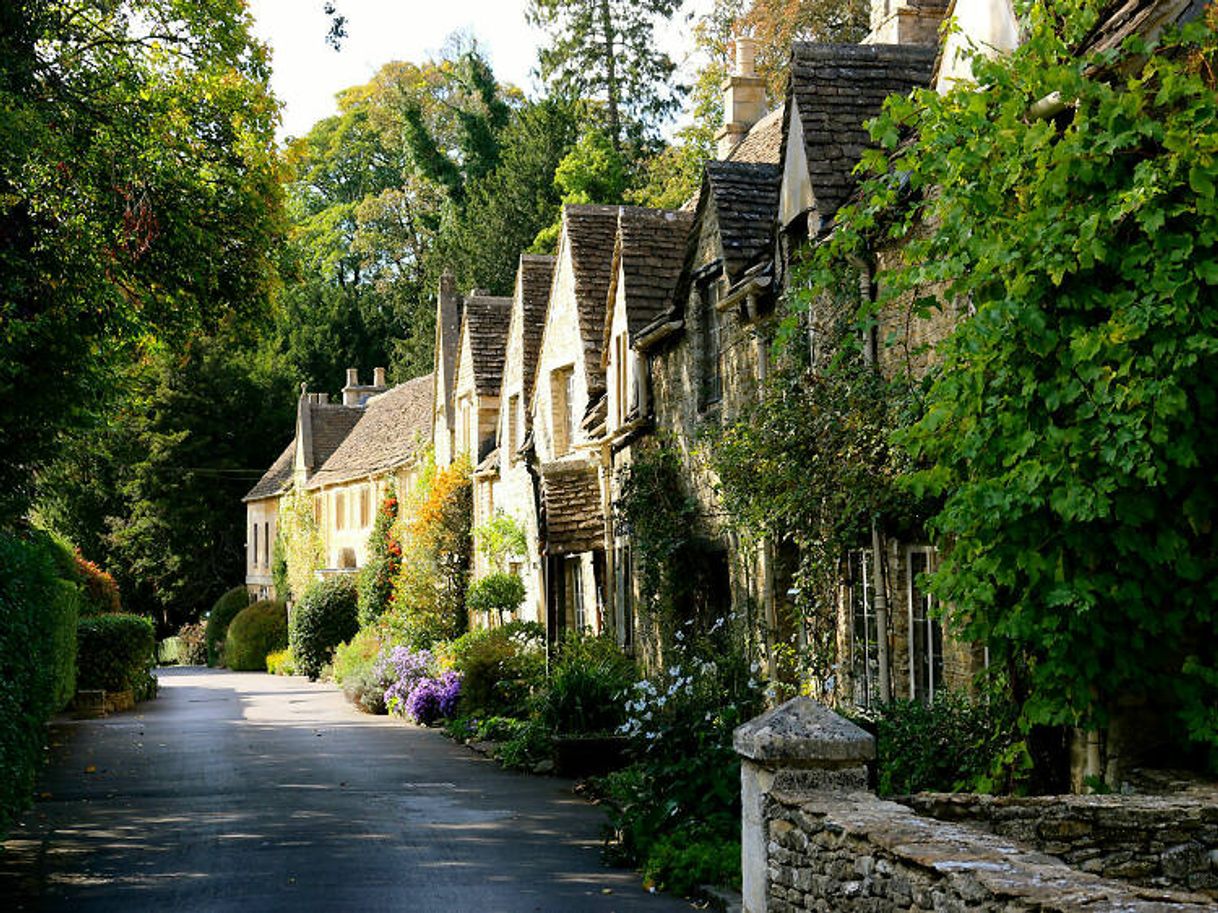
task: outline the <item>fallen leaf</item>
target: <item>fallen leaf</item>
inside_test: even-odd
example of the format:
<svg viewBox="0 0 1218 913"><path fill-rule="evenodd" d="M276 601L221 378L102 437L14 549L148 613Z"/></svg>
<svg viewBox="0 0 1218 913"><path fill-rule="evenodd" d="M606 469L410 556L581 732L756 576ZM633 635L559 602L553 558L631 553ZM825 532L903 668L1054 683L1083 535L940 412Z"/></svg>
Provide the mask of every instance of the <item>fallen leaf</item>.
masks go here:
<svg viewBox="0 0 1218 913"><path fill-rule="evenodd" d="M95 765L87 765L84 769L84 773L90 774L95 773L97 769Z"/></svg>

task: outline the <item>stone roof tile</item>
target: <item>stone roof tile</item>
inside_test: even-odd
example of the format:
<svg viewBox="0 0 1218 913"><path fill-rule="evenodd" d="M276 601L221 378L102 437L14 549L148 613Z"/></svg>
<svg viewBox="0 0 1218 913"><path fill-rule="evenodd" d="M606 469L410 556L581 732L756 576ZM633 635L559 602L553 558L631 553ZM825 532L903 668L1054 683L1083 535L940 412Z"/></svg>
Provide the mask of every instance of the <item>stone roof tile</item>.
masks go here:
<svg viewBox="0 0 1218 913"><path fill-rule="evenodd" d="M708 192L714 205L722 244L725 270L735 279L770 249L777 215L781 170L777 165L727 161L707 162L704 194ZM705 218L705 205L702 209Z"/></svg>
<svg viewBox="0 0 1218 913"><path fill-rule="evenodd" d="M498 396L501 388L508 324L510 319L512 298L473 295L466 298L464 304L463 330L468 333L472 357L475 387L480 396Z"/></svg>
<svg viewBox="0 0 1218 913"><path fill-rule="evenodd" d="M604 377L601 365L601 350L607 298L611 276L619 206L568 205L563 207L563 227L572 262L577 307L589 390L594 393L604 390Z"/></svg>
<svg viewBox="0 0 1218 913"><path fill-rule="evenodd" d="M545 464L541 468L543 504L545 512L546 548L549 554L575 554L604 548L604 517L601 505L600 482L595 468L583 461Z"/></svg>
<svg viewBox="0 0 1218 913"><path fill-rule="evenodd" d="M888 95L909 92L913 87L930 85L938 48L906 45L851 45L796 42L792 49L791 70L783 132L782 158L791 134L789 119L796 111L800 119L813 192L821 220L826 223L850 195L855 183L852 173L866 147L872 142L864 123L879 114Z"/></svg>
<svg viewBox="0 0 1218 913"><path fill-rule="evenodd" d="M294 437L267 471L243 499L243 501L251 501L276 496L282 493L291 481L293 473L296 442Z"/></svg>
<svg viewBox="0 0 1218 913"><path fill-rule="evenodd" d="M671 310L676 289L686 257L693 216L690 212L623 207L619 216L618 231L614 252L610 287L607 296L607 312L602 343L602 361L606 361L611 327L612 312L618 297L618 282L624 280L624 289L628 330L633 335L658 318Z"/></svg>
<svg viewBox="0 0 1218 913"><path fill-rule="evenodd" d="M362 410L356 410L358 421L311 478L307 487L311 489L378 474L410 463L421 455L429 444L433 409L433 376L429 374L406 382L369 398ZM313 418L315 443L317 435L316 413Z"/></svg>
<svg viewBox="0 0 1218 913"><path fill-rule="evenodd" d="M781 160L783 116L785 105L779 105L775 110L768 113L754 124L745 137L728 155L724 160L758 164L779 164Z"/></svg>
<svg viewBox="0 0 1218 913"><path fill-rule="evenodd" d="M532 387L541 345L556 258L552 256L532 255L521 255L518 275L517 294L522 312L521 326L523 338L523 398L526 403L531 401Z"/></svg>

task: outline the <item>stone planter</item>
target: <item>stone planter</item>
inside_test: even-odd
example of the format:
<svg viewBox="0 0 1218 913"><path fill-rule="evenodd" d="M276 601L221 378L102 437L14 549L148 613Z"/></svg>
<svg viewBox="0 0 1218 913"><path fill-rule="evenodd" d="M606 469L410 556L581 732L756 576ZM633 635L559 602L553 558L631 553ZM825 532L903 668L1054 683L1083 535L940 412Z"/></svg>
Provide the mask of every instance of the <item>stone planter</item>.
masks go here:
<svg viewBox="0 0 1218 913"><path fill-rule="evenodd" d="M620 736L599 736L557 735L554 739L556 773L560 776L575 778L603 775L626 766L626 756L627 738Z"/></svg>

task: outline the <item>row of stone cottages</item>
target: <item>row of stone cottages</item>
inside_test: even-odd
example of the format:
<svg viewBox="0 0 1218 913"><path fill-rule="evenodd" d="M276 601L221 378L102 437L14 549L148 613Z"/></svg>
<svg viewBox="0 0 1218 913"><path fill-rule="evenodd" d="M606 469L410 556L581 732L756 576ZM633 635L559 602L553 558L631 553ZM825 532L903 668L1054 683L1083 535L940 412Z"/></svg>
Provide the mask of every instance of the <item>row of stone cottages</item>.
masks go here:
<svg viewBox="0 0 1218 913"><path fill-rule="evenodd" d="M634 649L639 622L630 541L614 523L619 477L639 443L661 434L681 451L707 542L717 543L704 591L711 610L753 606L752 627L771 638L783 628L788 586L772 548L742 551L723 527L713 481L692 454L700 426L728 420L754 398L767 373L772 319L795 250L823 238L855 185L851 174L869 140L863 123L878 113L886 96L967 77L956 50L970 41L1002 51L1018 41L1015 16L1006 0L954 0L951 11L961 29L938 46L947 0L874 0L871 33L860 45L794 44L785 103L767 113L763 82L753 71L753 41L738 39L734 72L724 84L725 119L716 160L707 164L699 195L678 212L607 206L565 206L556 256L521 256L513 297L459 294L450 276L440 280L433 373L387 389L382 368L366 387L350 369L340 404L323 394L301 393L294 440L246 497L249 523L247 583L259 596L272 592L271 562L279 497L292 488L311 493L330 574L360 567L379 499L391 481L403 492L429 450L441 466L466 453L474 467L474 529L501 512L515 519L526 532L527 553L513 557L510 569L522 578L528 595L519 617L543 623L551 640L572 629L613 633L624 648ZM936 561L929 544L890 539L852 555L839 599L837 647L843 674L838 696L865 705L879 696L881 669L889 673L891 695L930 699L938 688L965 686L985 657L943 633L915 580ZM898 320L880 332L907 334L910 349L950 331L956 316L949 307L932 321ZM876 610L888 615L889 637L880 644ZM474 576L492 571L479 555Z"/></svg>

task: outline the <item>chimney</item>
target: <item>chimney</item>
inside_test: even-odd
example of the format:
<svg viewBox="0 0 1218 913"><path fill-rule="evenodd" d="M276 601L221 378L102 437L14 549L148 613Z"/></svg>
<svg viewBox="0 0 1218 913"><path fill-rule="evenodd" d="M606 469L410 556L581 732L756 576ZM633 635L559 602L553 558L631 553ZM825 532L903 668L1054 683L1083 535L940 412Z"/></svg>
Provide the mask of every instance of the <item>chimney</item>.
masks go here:
<svg viewBox="0 0 1218 913"><path fill-rule="evenodd" d="M373 386L382 389L387 387L386 374L386 367L376 367L374 370Z"/></svg>
<svg viewBox="0 0 1218 913"><path fill-rule="evenodd" d="M756 75L755 66L757 39L742 36L735 39L735 63L733 73L723 82L724 124L717 137L717 151L719 159L725 159L746 136L748 132L767 112L764 80Z"/></svg>
<svg viewBox="0 0 1218 913"><path fill-rule="evenodd" d="M328 404L330 396L328 392L317 393L317 400L318 404Z"/></svg>
<svg viewBox="0 0 1218 913"><path fill-rule="evenodd" d="M863 44L890 44L915 45L935 47L939 45L939 29L948 12L949 0L871 0L870 33L862 40Z"/></svg>
<svg viewBox="0 0 1218 913"><path fill-rule="evenodd" d="M358 369L349 367L346 371L346 383L342 390L342 404L345 406L355 406L360 405L361 397L358 375Z"/></svg>

